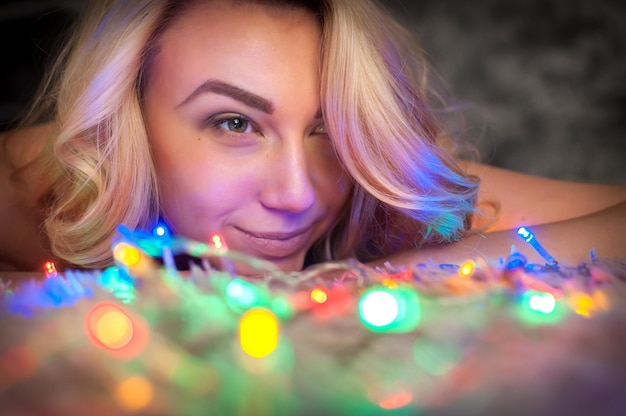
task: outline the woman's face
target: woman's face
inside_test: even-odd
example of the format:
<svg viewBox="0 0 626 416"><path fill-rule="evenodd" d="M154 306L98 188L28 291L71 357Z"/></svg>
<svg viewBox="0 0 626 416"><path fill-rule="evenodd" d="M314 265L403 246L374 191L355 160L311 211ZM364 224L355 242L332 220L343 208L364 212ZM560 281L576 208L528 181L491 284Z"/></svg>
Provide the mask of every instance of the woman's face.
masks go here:
<svg viewBox="0 0 626 416"><path fill-rule="evenodd" d="M247 4L235 6L225 1L190 8L168 28L160 40L160 49L151 66L145 92L144 112L159 183L162 214L175 233L206 242L214 232L221 234L229 248L269 260L284 270L301 270L307 250L334 224L350 192L350 181L337 160L331 140L325 133L320 108L318 69L321 31L317 21L307 11L296 9L287 11Z"/></svg>

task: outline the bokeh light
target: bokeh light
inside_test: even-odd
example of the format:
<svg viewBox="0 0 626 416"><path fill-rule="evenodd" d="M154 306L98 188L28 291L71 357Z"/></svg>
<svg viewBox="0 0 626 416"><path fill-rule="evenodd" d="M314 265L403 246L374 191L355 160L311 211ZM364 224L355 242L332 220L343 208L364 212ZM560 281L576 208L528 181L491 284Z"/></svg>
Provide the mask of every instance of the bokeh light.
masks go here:
<svg viewBox="0 0 626 416"><path fill-rule="evenodd" d="M398 287L398 283L392 279L388 278L384 278L382 284L385 286L389 288L396 288Z"/></svg>
<svg viewBox="0 0 626 416"><path fill-rule="evenodd" d="M362 318L366 323L375 327L382 327L390 325L398 316L399 307L395 297L386 291L374 291L364 296L360 304L360 313Z"/></svg>
<svg viewBox="0 0 626 416"><path fill-rule="evenodd" d="M398 409L406 406L410 404L413 400L413 395L410 391L406 390L407 391L400 391L382 398L379 400L378 405L383 409L387 410Z"/></svg>
<svg viewBox="0 0 626 416"><path fill-rule="evenodd" d="M596 313L600 311L605 311L609 309L609 304L607 296L600 290L596 290L591 294L590 294L579 291L571 293L567 301L570 306L577 314L587 318L591 317Z"/></svg>
<svg viewBox="0 0 626 416"><path fill-rule="evenodd" d="M276 348L278 344L279 332L279 324L277 319L272 312L264 308L254 308L246 312L241 318L239 328L239 337L242 350L247 354L255 358L262 358L271 354Z"/></svg>
<svg viewBox="0 0 626 416"><path fill-rule="evenodd" d="M225 293L226 291L226 300L228 305L236 312L242 312L253 307L263 306L265 299L260 292L258 287L251 283L242 279L232 279L226 286Z"/></svg>
<svg viewBox="0 0 626 416"><path fill-rule="evenodd" d="M414 396L409 385L406 381L400 380L394 380L383 379L371 382L367 388L367 396L369 400L380 408L389 411L402 408L407 406L413 402ZM398 414L394 412L390 412L390 414Z"/></svg>
<svg viewBox="0 0 626 416"><path fill-rule="evenodd" d="M420 304L417 293L413 288L400 286L396 288L388 288L384 286L370 288L364 292L359 302L359 313L362 323L371 330L377 332L409 332L416 328L419 322L421 314Z"/></svg>
<svg viewBox="0 0 626 416"><path fill-rule="evenodd" d="M136 298L134 283L124 276L126 275L120 273L120 269L115 266L111 266L103 271L98 279L98 283L103 287L109 290L113 295L115 297L125 303L130 303Z"/></svg>
<svg viewBox="0 0 626 416"><path fill-rule="evenodd" d="M154 390L152 384L146 378L139 376L131 376L118 385L115 391L115 396L116 400L121 407L131 412L140 410L144 408L152 401L154 394Z"/></svg>
<svg viewBox="0 0 626 416"><path fill-rule="evenodd" d="M528 303L531 309L546 314L553 312L556 306L556 301L553 295L549 293L537 293L530 296Z"/></svg>
<svg viewBox="0 0 626 416"><path fill-rule="evenodd" d="M172 234L171 233L168 226L161 220L153 227L152 232L153 235L158 238L163 238L168 237Z"/></svg>
<svg viewBox="0 0 626 416"><path fill-rule="evenodd" d="M116 244L113 250L113 254L116 261L127 267L132 267L138 264L141 258L141 254L139 250L135 247L129 244L122 242Z"/></svg>
<svg viewBox="0 0 626 416"><path fill-rule="evenodd" d="M467 277L471 275L474 271L475 265L473 261L467 261L461 265L458 271L458 274L463 277Z"/></svg>
<svg viewBox="0 0 626 416"><path fill-rule="evenodd" d="M311 292L311 293L310 297L313 302L319 303L323 303L327 301L328 297L327 293L322 289L320 288L314 288Z"/></svg>
<svg viewBox="0 0 626 416"><path fill-rule="evenodd" d="M46 261L43 266L43 267L46 277L50 278L51 277L57 276L58 273L55 264L51 261Z"/></svg>
<svg viewBox="0 0 626 416"><path fill-rule="evenodd" d="M294 312L294 308L286 297L282 296L276 296L271 300L270 304L270 308L275 315L281 320L286 320L292 317Z"/></svg>
<svg viewBox="0 0 626 416"><path fill-rule="evenodd" d="M551 293L528 290L522 294L518 308L517 308L519 319L523 322L529 325L549 325L558 323L564 316L565 310L559 302Z"/></svg>
<svg viewBox="0 0 626 416"><path fill-rule="evenodd" d="M103 349L113 354L122 359L128 359L133 358L142 352L147 344L148 340L148 332L147 327L143 321L134 317L124 310L122 307L109 302L99 302L90 309L85 318L85 329L88 337L94 345Z"/></svg>
<svg viewBox="0 0 626 416"><path fill-rule="evenodd" d="M133 328L132 323L126 314L119 310L112 310L104 313L98 318L95 327L97 338L107 347L113 349L121 348L127 345L132 338L133 332Z"/></svg>
<svg viewBox="0 0 626 416"><path fill-rule="evenodd" d="M226 247L225 243L223 239L219 234L216 233L211 235L210 239L212 244L214 248L219 249L226 249Z"/></svg>

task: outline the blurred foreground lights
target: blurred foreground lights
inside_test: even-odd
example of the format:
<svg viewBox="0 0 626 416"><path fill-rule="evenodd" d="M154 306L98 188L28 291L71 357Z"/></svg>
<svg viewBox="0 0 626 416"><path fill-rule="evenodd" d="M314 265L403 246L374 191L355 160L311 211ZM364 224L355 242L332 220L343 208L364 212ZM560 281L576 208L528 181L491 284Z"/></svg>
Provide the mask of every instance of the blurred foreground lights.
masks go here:
<svg viewBox="0 0 626 416"><path fill-rule="evenodd" d="M139 250L135 247L126 243L122 242L115 245L113 249L113 254L116 261L127 267L131 267L136 266L140 262L141 258L141 254Z"/></svg>
<svg viewBox="0 0 626 416"><path fill-rule="evenodd" d="M474 262L472 261L468 261L464 263L459 267L458 274L463 277L467 277L471 276L474 270L475 266Z"/></svg>
<svg viewBox="0 0 626 416"><path fill-rule="evenodd" d="M241 318L239 328L239 337L242 350L251 357L258 358L266 357L273 353L278 344L279 332L279 324L275 315L270 311L264 308L254 308L247 311Z"/></svg>
<svg viewBox="0 0 626 416"><path fill-rule="evenodd" d="M251 283L241 279L232 279L227 285L225 290L226 292L226 299L227 303L234 311L239 312L258 306L262 303L262 297L257 287Z"/></svg>
<svg viewBox="0 0 626 416"><path fill-rule="evenodd" d="M226 250L227 248L223 238L220 234L214 233L216 234L212 234L210 238L211 244L215 249L222 250Z"/></svg>
<svg viewBox="0 0 626 416"><path fill-rule="evenodd" d="M564 316L565 310L551 293L534 291L530 290L522 295L518 309L518 314L521 321L529 325L557 324Z"/></svg>
<svg viewBox="0 0 626 416"><path fill-rule="evenodd" d="M152 228L152 233L155 237L160 238L164 238L168 237L172 234L171 233L169 229L165 223L161 221L160 221Z"/></svg>
<svg viewBox="0 0 626 416"><path fill-rule="evenodd" d="M327 293L322 289L320 288L316 288L311 291L310 297L313 302L321 304L326 302L328 298L328 297Z"/></svg>
<svg viewBox="0 0 626 416"><path fill-rule="evenodd" d="M418 296L416 291L409 287L388 288L383 286L368 289L361 297L359 304L359 314L362 322L366 327L375 332L409 332L415 329L419 322L421 313Z"/></svg>
<svg viewBox="0 0 626 416"><path fill-rule="evenodd" d="M537 293L530 296L528 301L528 305L535 311L543 313L548 314L552 313L555 309L556 305L556 301L553 295L549 293Z"/></svg>
<svg viewBox="0 0 626 416"><path fill-rule="evenodd" d="M98 279L98 283L112 293L114 297L121 300L124 303L131 303L136 297L135 289L132 281L116 266L111 266L102 272Z"/></svg>
<svg viewBox="0 0 626 416"><path fill-rule="evenodd" d="M51 261L46 261L43 266L44 271L47 278L54 277L58 275L58 273L55 264Z"/></svg>
<svg viewBox="0 0 626 416"><path fill-rule="evenodd" d="M362 319L367 323L375 327L382 327L390 325L398 316L399 305L393 295L385 291L377 291L369 293L367 296L364 296L360 305L360 311Z"/></svg>
<svg viewBox="0 0 626 416"><path fill-rule="evenodd" d="M381 408L387 410L398 409L409 405L413 400L413 394L409 391L401 391L394 394L390 394L390 395L381 399L378 404Z"/></svg>
<svg viewBox="0 0 626 416"><path fill-rule="evenodd" d="M99 317L95 323L95 331L98 338L105 346L111 349L118 349L127 345L133 337L133 326L129 317L123 312L119 310L111 310L105 312Z"/></svg>
<svg viewBox="0 0 626 416"><path fill-rule="evenodd" d="M115 398L119 405L126 410L132 412L140 410L146 407L153 400L154 393L152 384L146 379L140 376L131 376L118 385L115 391Z"/></svg>
<svg viewBox="0 0 626 416"><path fill-rule="evenodd" d="M609 310L609 302L605 293L599 290L595 290L592 295L582 292L575 292L570 295L568 299L568 303L573 310L579 315L589 318L597 312Z"/></svg>
<svg viewBox="0 0 626 416"><path fill-rule="evenodd" d="M395 280L388 278L384 278L382 284L385 286L389 288L396 288L398 287L398 283L394 281Z"/></svg>
<svg viewBox="0 0 626 416"><path fill-rule="evenodd" d="M147 343L148 333L146 325L141 321L133 317L122 308L112 303L106 302L100 302L90 309L85 318L85 327L87 335L93 344L105 350L116 354L119 358L128 359L135 357L144 349Z"/></svg>
<svg viewBox="0 0 626 416"><path fill-rule="evenodd" d="M381 384L375 383L369 386L367 392L367 396L369 400L377 405L382 409L387 410L391 410L403 408L409 405L413 402L414 398L413 394L408 386L399 380L394 382L386 382L386 384Z"/></svg>

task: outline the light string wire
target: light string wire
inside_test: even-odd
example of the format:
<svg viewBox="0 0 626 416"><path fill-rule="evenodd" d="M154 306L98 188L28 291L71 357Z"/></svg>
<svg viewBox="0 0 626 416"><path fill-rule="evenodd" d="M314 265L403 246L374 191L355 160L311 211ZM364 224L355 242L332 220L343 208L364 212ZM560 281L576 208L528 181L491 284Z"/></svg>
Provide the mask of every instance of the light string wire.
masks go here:
<svg viewBox="0 0 626 416"><path fill-rule="evenodd" d="M390 409L429 408L445 405L466 394L449 381L481 361L490 378L499 364L483 351L500 348L486 340L491 336L506 337L527 333L526 344L547 325L567 328L593 318L618 313L614 303L624 293L618 277L626 273L626 262L606 263L593 256L591 264L556 269L530 265L514 251L495 265L479 259L459 265L425 263L406 268L371 269L354 261L323 264L297 274L284 273L271 264L254 262L262 277L251 279L213 268L215 258L246 262L249 258L229 250L170 236L159 240L143 232L122 229L113 247L118 265L102 271L65 271L41 281L30 280L15 287L4 285L1 300L3 337L0 343L0 369L0 385L0 404L26 406L17 392L36 391L43 402L56 400L54 394L46 395L45 385L50 382L50 368L73 369L59 372L60 385L72 386L72 372L105 383L97 390L102 397L110 396L114 409L139 414L169 413L202 414L208 403L221 414L269 414L298 412L310 406L316 410L386 412ZM165 247L173 254L189 254L206 261L184 273L154 261L153 254L162 254ZM71 362L73 356L91 364L89 375ZM136 383L130 394L123 394L128 383ZM489 403L488 396L478 396L477 403ZM252 408L242 404L241 397L249 398ZM48 332L55 333L54 342L48 342ZM125 396L148 397L143 402ZM443 393L447 403L437 402ZM509 322L506 330L500 323Z"/></svg>

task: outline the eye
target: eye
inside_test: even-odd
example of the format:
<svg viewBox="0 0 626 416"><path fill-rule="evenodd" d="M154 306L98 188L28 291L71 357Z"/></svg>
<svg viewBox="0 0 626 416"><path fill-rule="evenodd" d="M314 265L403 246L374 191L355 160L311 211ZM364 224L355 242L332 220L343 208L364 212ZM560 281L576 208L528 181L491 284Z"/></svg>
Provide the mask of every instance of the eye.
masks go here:
<svg viewBox="0 0 626 416"><path fill-rule="evenodd" d="M313 134L327 134L327 132L324 124L322 123L321 123L313 129Z"/></svg>
<svg viewBox="0 0 626 416"><path fill-rule="evenodd" d="M252 132L252 123L246 118L242 116L235 116L231 117L225 118L215 121L215 126L233 133L247 133Z"/></svg>

